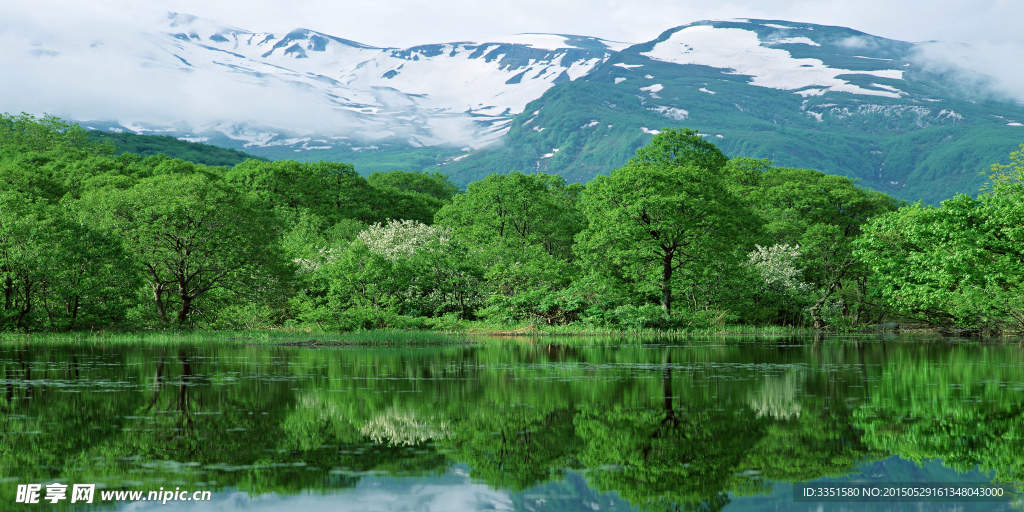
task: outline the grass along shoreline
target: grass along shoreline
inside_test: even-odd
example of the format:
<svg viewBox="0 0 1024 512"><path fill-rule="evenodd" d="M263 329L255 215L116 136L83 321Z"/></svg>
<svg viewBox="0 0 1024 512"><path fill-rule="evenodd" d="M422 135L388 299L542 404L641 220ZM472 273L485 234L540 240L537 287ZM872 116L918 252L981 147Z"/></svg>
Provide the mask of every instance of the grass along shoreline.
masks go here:
<svg viewBox="0 0 1024 512"><path fill-rule="evenodd" d="M625 338L640 340L687 337L778 336L808 336L816 334L830 336L880 334L895 334L892 330L873 329L850 332L825 332L803 327L728 325L675 331L650 329L634 330L620 330L578 325L547 325L529 324L507 325L476 321L460 323L444 330L427 330L384 328L342 332L324 327L282 327L224 331L176 329L132 331L86 331L70 332L0 333L0 345L21 344L78 343L89 345L129 344L163 345L208 343L263 346L328 347L362 346L369 347L462 345L542 338L606 338L620 341ZM967 338L945 334L939 329L924 329L916 327L895 332L926 338L921 341L933 341L943 339L956 339L1022 341L1018 336L973 337Z"/></svg>

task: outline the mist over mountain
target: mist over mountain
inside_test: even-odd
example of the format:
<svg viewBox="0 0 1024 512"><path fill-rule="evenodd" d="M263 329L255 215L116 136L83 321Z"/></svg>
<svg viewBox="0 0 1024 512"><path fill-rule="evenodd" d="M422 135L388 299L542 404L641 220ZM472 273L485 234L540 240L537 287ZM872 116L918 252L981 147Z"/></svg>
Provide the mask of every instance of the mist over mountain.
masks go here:
<svg viewBox="0 0 1024 512"><path fill-rule="evenodd" d="M121 129L141 133L168 133L199 140L255 147L285 146L305 151L336 146L359 146L362 142L397 141L414 147L445 144L480 148L506 132L513 117L551 86L584 76L624 45L587 37L527 34L485 41L459 42L403 48L378 48L303 28L277 34L239 29L185 14L171 13L153 30L131 35L119 34L114 38L123 44L112 45L102 40L93 41L84 57L82 48L53 45L42 39L31 51L40 65L58 69L89 59L100 63L90 74L81 69L79 84L61 84L75 93L61 96L50 90L32 95L29 105L100 128Z"/></svg>
<svg viewBox="0 0 1024 512"><path fill-rule="evenodd" d="M574 35L531 34L400 48L380 48L303 28L280 34L237 28L185 14L169 13L162 19L92 39L39 36L21 47L23 84L15 92L7 91L5 110L56 114L95 129L166 135L233 148L271 158L340 160L355 163L359 171L440 168L462 184L487 174L513 169L557 173L578 182L621 165L659 130L670 125L697 128L731 156L770 158L779 164L859 177L865 185L911 199L936 201L961 191L974 192L985 178L978 174L1024 141L1024 107L994 91L987 76L935 61L933 46L884 39L846 28L773 20L700 22L671 29L652 41L630 44Z"/></svg>

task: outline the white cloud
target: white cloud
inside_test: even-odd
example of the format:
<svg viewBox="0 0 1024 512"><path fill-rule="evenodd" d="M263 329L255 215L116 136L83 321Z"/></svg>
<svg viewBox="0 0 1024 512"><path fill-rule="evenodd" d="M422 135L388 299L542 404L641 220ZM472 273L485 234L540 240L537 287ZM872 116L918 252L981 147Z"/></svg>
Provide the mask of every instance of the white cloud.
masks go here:
<svg viewBox="0 0 1024 512"><path fill-rule="evenodd" d="M958 73L954 75L959 81L961 87L971 90L975 90L984 85L1000 95L1024 102L1024 68L1016 64L1024 61L1024 47L1018 44L986 42L982 41L968 45L957 43L931 42L919 45L917 55L917 62L937 72L952 71L959 67L993 77L991 81L965 73Z"/></svg>
<svg viewBox="0 0 1024 512"><path fill-rule="evenodd" d="M77 17L56 17L57 21L34 26L24 23L16 30L0 31L0 69L17 70L0 82L1 111L24 111L38 115L45 113L83 120L146 120L153 123L171 124L187 119L193 126L227 121L254 122L267 118L283 120L285 126L315 128L327 106L323 99L307 94L296 94L293 86L248 80L217 81L217 75L190 73L185 64L170 66L167 50L141 30L132 27L133 17L77 10ZM146 14L142 26L159 23L160 17Z"/></svg>

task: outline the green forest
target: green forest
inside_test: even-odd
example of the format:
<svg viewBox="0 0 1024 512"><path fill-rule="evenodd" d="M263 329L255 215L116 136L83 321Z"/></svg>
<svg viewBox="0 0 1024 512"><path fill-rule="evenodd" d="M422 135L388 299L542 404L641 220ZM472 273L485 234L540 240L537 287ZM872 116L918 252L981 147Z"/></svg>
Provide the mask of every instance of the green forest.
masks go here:
<svg viewBox="0 0 1024 512"><path fill-rule="evenodd" d="M201 164L221 166L233 166L243 162L248 159L267 160L235 149L222 148L214 145L182 140L166 135L140 135L129 132L118 133L98 131L91 131L91 135L94 140L100 143L111 143L118 153L133 153L143 157L153 156L162 154Z"/></svg>
<svg viewBox="0 0 1024 512"><path fill-rule="evenodd" d="M857 185L853 180L812 170L775 167L770 160L730 158L692 129L665 129L623 166L584 185L549 174L493 173L460 190L441 172L376 172L365 178L345 163L247 160L227 168L163 156L122 153L77 125L52 117L22 115L0 117L0 331L136 330L151 328L244 329L297 326L334 331L379 328L458 330L475 321L511 327L564 325L617 331L686 330L732 325L851 330L886 322L911 323L974 334L1024 332L1024 146L1004 164L993 164L989 185L975 197L959 195L934 206L907 203Z"/></svg>

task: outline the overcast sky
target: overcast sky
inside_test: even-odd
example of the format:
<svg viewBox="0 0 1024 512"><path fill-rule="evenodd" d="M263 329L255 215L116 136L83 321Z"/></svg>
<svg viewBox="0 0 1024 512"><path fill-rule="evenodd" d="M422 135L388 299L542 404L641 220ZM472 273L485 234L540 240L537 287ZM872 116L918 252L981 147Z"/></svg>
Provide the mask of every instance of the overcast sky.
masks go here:
<svg viewBox="0 0 1024 512"><path fill-rule="evenodd" d="M670 27L704 19L765 18L845 26L883 37L916 42L932 40L989 45L1024 45L1020 24L1024 16L1024 3L1019 0L743 0L526 0L504 1L454 0L285 0L37 0L22 2L0 1L0 31L14 27L27 20L64 25L86 24L97 18L131 20L148 18L150 13L176 11L210 18L244 29L276 32L303 27L377 46L404 46L531 32L568 33L632 42L648 41Z"/></svg>
<svg viewBox="0 0 1024 512"><path fill-rule="evenodd" d="M909 41L944 40L950 42L1024 45L1020 22L1024 16L1024 3L1019 0L734 0L730 1L688 0L530 0L501 1L457 0L385 0L371 1L349 0L153 0L144 3L150 7L208 17L251 30L281 31L302 26L376 46L402 46L530 32L570 33L631 42L648 41L670 27L706 19L741 18L766 18L844 26L885 37ZM87 5L138 3L115 0L90 0Z"/></svg>
<svg viewBox="0 0 1024 512"><path fill-rule="evenodd" d="M975 52L959 51L951 57L992 74L1024 79L1024 35L1020 29L1024 14L1024 0L542 0L373 0L36 0L28 1L0 0L0 34L34 25L83 32L99 25L148 22L168 11L189 13L252 31L280 32L302 27L376 46L407 46L534 32L586 35L627 42L644 42L675 26L706 19L765 18L843 26L888 38L914 42L933 41L969 44Z"/></svg>

